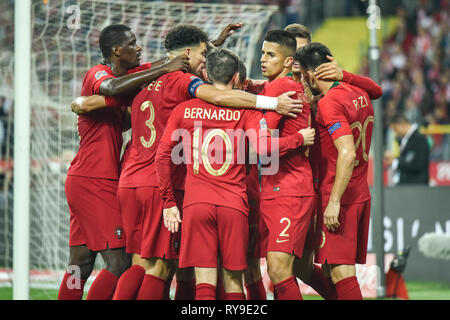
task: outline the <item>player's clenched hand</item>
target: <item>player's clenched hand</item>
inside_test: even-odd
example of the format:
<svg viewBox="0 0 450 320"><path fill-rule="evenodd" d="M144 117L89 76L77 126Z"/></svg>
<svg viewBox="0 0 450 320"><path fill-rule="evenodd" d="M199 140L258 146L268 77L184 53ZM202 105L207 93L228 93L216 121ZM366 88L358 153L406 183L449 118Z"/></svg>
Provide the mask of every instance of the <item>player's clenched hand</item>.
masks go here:
<svg viewBox="0 0 450 320"><path fill-rule="evenodd" d="M337 202L329 201L324 213L324 223L328 230L332 232L336 231L339 228L340 224L338 220L339 216L340 208L340 202Z"/></svg>
<svg viewBox="0 0 450 320"><path fill-rule="evenodd" d="M235 31L235 30L240 29L243 25L243 23L232 23L225 27L216 40L210 42L215 46L215 47L220 46L224 43L226 39L232 35Z"/></svg>
<svg viewBox="0 0 450 320"><path fill-rule="evenodd" d="M337 63L333 57L327 55L327 57L330 61L330 62L319 65L315 70L315 76L320 80L324 80L341 81L343 78L343 70L337 64Z"/></svg>
<svg viewBox="0 0 450 320"><path fill-rule="evenodd" d="M88 98L84 96L81 96L77 98L71 103L71 108L72 112L73 112L77 114L82 114L86 112L82 109L82 103Z"/></svg>
<svg viewBox="0 0 450 320"><path fill-rule="evenodd" d="M179 228L179 224L182 222L181 219L180 213L176 205L175 207L168 208L163 210L163 214L164 224L167 229L172 233L178 232Z"/></svg>
<svg viewBox="0 0 450 320"><path fill-rule="evenodd" d="M177 56L166 64L167 70L168 73L176 71L181 71L185 72L189 71L189 58L185 55L180 55L178 56Z"/></svg>
<svg viewBox="0 0 450 320"><path fill-rule="evenodd" d="M299 133L303 136L304 142L303 141L303 146L310 146L314 144L315 130L314 128L304 128L297 132Z"/></svg>
<svg viewBox="0 0 450 320"><path fill-rule="evenodd" d="M284 116L288 116L292 118L297 118L296 114L302 112L303 105L303 101L301 100L295 100L290 97L295 94L297 93L294 91L290 91L288 92L281 94L283 95L278 96L278 104L275 110L279 114Z"/></svg>

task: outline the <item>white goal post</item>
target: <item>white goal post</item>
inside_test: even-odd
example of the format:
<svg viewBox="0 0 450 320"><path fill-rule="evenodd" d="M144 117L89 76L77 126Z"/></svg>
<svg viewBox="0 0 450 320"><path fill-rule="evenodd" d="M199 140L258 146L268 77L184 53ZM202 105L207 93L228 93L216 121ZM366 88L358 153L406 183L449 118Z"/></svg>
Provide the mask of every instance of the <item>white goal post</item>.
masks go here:
<svg viewBox="0 0 450 320"><path fill-rule="evenodd" d="M254 56L260 52L259 44L273 14L278 11L278 6L235 4L214 4L136 1L76 0L3 0L0 4L0 17L3 23L14 24L16 31L16 57L9 42L0 36L0 98L15 100L15 118L6 117L6 153L14 146L14 191L12 193L13 179L7 168L3 170L3 183L0 196L0 285L11 285L14 275L14 299L28 299L28 286L53 289L57 290L68 261L69 213L64 191L64 182L68 167L78 148L76 117L70 110L70 102L80 94L82 81L87 70L101 61L101 54L98 44L99 33L107 24L122 23L131 27L143 49L143 61L154 61L165 56L164 39L168 31L177 24L192 24L201 28L214 40L229 23L243 22L244 26L225 42L224 46L236 52L245 63L250 75ZM12 20L14 3L18 21ZM22 87L13 95L13 77L15 88ZM21 157L16 153L20 148L24 152ZM3 158L8 161L8 153ZM31 41L27 47L27 38ZM26 18L29 11L31 18ZM27 100L28 91L31 98Z"/></svg>

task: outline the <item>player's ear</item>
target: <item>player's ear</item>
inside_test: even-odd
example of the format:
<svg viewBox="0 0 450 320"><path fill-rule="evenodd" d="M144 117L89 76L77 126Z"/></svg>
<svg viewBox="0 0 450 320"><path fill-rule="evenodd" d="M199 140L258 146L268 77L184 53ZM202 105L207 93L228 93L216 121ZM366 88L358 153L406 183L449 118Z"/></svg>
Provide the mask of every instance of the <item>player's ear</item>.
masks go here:
<svg viewBox="0 0 450 320"><path fill-rule="evenodd" d="M294 60L293 57L287 57L286 59L285 57L284 66L285 68L289 68L291 67Z"/></svg>
<svg viewBox="0 0 450 320"><path fill-rule="evenodd" d="M230 82L232 84L233 88L237 86L239 83L239 73L236 72L232 78Z"/></svg>
<svg viewBox="0 0 450 320"><path fill-rule="evenodd" d="M245 91L247 90L249 83L249 79L245 79L243 83L243 87L242 90Z"/></svg>
<svg viewBox="0 0 450 320"><path fill-rule="evenodd" d="M190 58L191 48L186 48L184 51L187 57Z"/></svg>
<svg viewBox="0 0 450 320"><path fill-rule="evenodd" d="M114 45L113 47L112 45L111 51L112 55L117 56L117 57L121 55L121 48L123 48L119 45Z"/></svg>

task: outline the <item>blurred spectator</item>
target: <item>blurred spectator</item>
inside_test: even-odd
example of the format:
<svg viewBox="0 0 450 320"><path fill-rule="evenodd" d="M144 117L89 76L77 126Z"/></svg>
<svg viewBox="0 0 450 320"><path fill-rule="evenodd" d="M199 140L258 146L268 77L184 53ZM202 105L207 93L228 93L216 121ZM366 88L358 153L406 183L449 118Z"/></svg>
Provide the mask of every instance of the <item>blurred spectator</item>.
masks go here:
<svg viewBox="0 0 450 320"><path fill-rule="evenodd" d="M428 185L429 181L429 156L430 152L428 143L426 137L421 134L416 123L411 124L404 114L395 114L390 120L390 126L400 141L400 153L398 158L395 158L388 150L385 154L385 159L388 165L391 165L394 171L393 182L396 184L423 184Z"/></svg>

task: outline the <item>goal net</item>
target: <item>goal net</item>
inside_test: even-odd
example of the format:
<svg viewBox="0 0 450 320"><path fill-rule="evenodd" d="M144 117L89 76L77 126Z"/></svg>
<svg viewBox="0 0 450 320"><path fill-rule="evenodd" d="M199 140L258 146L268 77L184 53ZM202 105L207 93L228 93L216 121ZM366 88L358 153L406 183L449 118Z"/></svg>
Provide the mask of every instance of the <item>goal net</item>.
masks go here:
<svg viewBox="0 0 450 320"><path fill-rule="evenodd" d="M32 7L31 133L30 246L30 286L57 290L68 261L69 213L64 191L64 183L68 167L78 148L76 117L70 110L70 102L80 94L83 77L88 69L102 60L98 44L98 36L103 27L113 23L123 23L131 27L143 49L143 61L154 61L166 55L163 42L168 31L177 24L191 24L201 27L213 39L230 23L243 22L244 26L225 42L224 46L237 52L251 73L252 60L259 51L258 44L272 16L278 9L274 6L131 1L81 0L32 0ZM14 0L3 0L0 4L0 18L2 27L0 31L0 99L1 103L0 118L0 139L1 144L0 175L1 179L0 190L0 285L7 286L12 284L13 179L12 174L13 156L13 79L14 53L13 49L14 31ZM44 290L45 298L56 298L54 292ZM96 268L102 268L102 259L96 263Z"/></svg>

